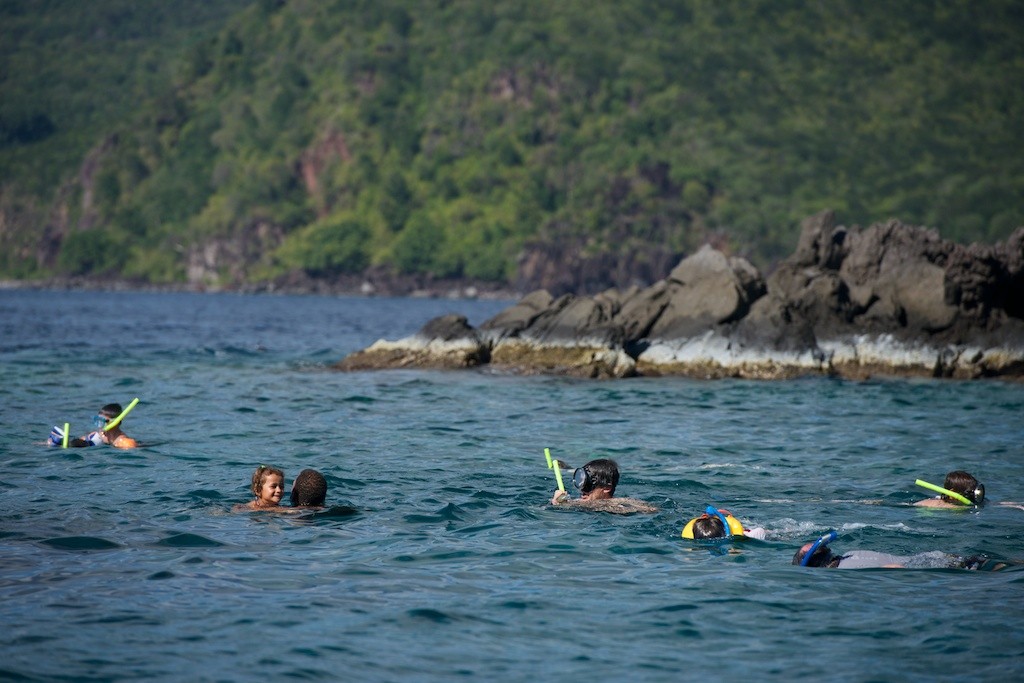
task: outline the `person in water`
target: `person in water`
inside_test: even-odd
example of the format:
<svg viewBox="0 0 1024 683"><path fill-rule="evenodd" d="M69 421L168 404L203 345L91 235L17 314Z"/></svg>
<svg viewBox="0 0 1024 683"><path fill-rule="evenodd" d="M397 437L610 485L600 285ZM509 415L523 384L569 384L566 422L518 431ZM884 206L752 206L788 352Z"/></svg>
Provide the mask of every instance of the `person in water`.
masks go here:
<svg viewBox="0 0 1024 683"><path fill-rule="evenodd" d="M234 507L235 510L264 510L278 508L284 491L284 472L277 468L264 465L259 465L252 475L251 490L254 496L254 500L246 504L239 504Z"/></svg>
<svg viewBox="0 0 1024 683"><path fill-rule="evenodd" d="M793 565L813 567L848 569L879 568L953 568L975 570L997 571L1006 568L1010 563L993 560L981 555L967 557L936 551L907 556L864 550L855 550L839 555L833 553L829 545L838 535L832 530L817 541L805 544L796 552L792 560Z"/></svg>
<svg viewBox="0 0 1024 683"><path fill-rule="evenodd" d="M708 506L703 514L687 523L682 530L682 537L695 540L714 539L732 537L746 537L764 540L767 531L762 527L747 528L727 510Z"/></svg>
<svg viewBox="0 0 1024 683"><path fill-rule="evenodd" d="M657 512L657 508L637 499L613 497L620 477L617 464L612 459L596 459L575 470L572 483L581 493L580 499L572 499L566 491L556 490L551 500L551 505L597 510L623 514L639 512L644 513Z"/></svg>
<svg viewBox="0 0 1024 683"><path fill-rule="evenodd" d="M101 445L108 445L122 449L132 449L138 447L138 442L123 432L121 428L122 422L108 429L106 427L110 422L123 413L123 407L115 402L102 407L93 422L97 429L81 437L69 438L68 447L87 447ZM49 445L59 446L63 445L64 434L63 429L55 426L51 431L49 439Z"/></svg>
<svg viewBox="0 0 1024 683"><path fill-rule="evenodd" d="M956 470L948 473L945 478L943 488L965 497L975 505L982 505L985 497L985 488L975 477L963 470ZM914 506L942 508L964 508L966 504L954 497L944 494L937 497L914 502Z"/></svg>
<svg viewBox="0 0 1024 683"><path fill-rule="evenodd" d="M325 504L327 489L327 481L321 473L312 469L304 469L294 480L290 495L291 505L295 507L310 508L322 508Z"/></svg>

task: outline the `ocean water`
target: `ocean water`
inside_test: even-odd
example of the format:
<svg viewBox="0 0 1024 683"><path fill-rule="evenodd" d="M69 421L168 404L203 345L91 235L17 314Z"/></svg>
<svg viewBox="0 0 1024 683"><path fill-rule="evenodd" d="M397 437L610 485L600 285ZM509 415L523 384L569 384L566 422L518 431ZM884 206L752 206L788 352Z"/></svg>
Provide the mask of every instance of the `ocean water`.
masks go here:
<svg viewBox="0 0 1024 683"><path fill-rule="evenodd" d="M793 567L790 560L799 546L835 528L835 551L866 549L902 554L938 551L1024 561L1024 509L999 503L1024 503L1024 385L996 382L805 379L781 382L645 379L589 381L480 372L396 371L342 374L329 365L378 339L407 337L433 316L459 311L477 325L510 302L211 294L0 291L0 420L7 436L0 445L0 680L125 681L129 680L530 681L597 676L610 680L1004 681L1024 678L1024 571L978 572L944 568L843 571ZM623 471L618 493L656 504L657 514L624 516L551 508L554 475L545 466L543 447L574 466L596 457L614 457ZM306 466L326 473L332 510L319 514L231 513L231 505L249 501L248 482L257 464L276 464L290 480ZM123 428L145 445L137 450L46 448L50 426L70 421L73 433L86 433L99 406L141 398ZM917 477L940 484L947 470L968 469L986 485L989 503L972 511L927 510L910 504L930 494L913 485ZM680 539L681 527L710 503L726 507L747 524L767 528L767 540L701 544Z"/></svg>

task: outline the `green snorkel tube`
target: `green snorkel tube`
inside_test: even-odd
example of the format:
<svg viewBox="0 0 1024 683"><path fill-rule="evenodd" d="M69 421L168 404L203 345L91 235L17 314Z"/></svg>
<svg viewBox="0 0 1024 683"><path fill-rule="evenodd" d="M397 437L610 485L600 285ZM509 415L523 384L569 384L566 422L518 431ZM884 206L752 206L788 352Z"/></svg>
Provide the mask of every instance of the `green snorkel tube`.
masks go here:
<svg viewBox="0 0 1024 683"><path fill-rule="evenodd" d="M136 406L139 402L139 398L136 397L118 416L111 420L103 427L103 431L109 431L118 425Z"/></svg>
<svg viewBox="0 0 1024 683"><path fill-rule="evenodd" d="M915 484L924 488L929 489L952 498L968 506L977 504L975 502L960 494L922 480L920 479L916 479Z"/></svg>
<svg viewBox="0 0 1024 683"><path fill-rule="evenodd" d="M814 543L801 560L800 566L804 567L808 566L809 562L816 551L822 546L826 546L838 537L837 531L831 530L829 532L821 537Z"/></svg>
<svg viewBox="0 0 1024 683"><path fill-rule="evenodd" d="M551 458L550 452L550 448L545 448L544 451L548 468L554 470L558 491L565 492L565 490L558 461Z"/></svg>
<svg viewBox="0 0 1024 683"><path fill-rule="evenodd" d="M555 474L558 490L565 493L565 490L562 478L559 464L556 462L552 464Z"/></svg>

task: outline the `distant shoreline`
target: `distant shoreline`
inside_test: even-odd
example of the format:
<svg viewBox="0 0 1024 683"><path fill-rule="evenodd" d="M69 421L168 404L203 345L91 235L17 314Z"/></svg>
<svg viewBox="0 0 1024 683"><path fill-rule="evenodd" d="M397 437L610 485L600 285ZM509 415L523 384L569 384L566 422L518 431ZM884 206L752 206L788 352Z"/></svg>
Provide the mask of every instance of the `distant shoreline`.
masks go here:
<svg viewBox="0 0 1024 683"><path fill-rule="evenodd" d="M523 294L508 288L474 282L448 281L424 287L404 287L378 286L365 282L357 286L314 280L301 284L267 282L227 286L215 286L185 283L156 284L117 279L111 280L88 278L50 278L41 280L0 279L0 291L27 290L50 291L94 291L216 294L221 293L252 294L302 295L375 298L380 297L467 300L504 300L513 301L521 298Z"/></svg>

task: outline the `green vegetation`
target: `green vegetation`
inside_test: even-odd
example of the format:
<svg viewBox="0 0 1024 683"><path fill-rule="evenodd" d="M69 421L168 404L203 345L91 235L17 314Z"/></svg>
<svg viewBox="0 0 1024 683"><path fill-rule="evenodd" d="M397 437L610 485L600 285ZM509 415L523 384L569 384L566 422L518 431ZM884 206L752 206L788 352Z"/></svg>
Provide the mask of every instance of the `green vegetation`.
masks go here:
<svg viewBox="0 0 1024 683"><path fill-rule="evenodd" d="M0 275L103 274L157 282L201 278L227 284L301 270L319 278L360 272L369 267L502 282L514 280L520 253L555 245L610 259L655 248L682 254L711 239L765 267L792 251L802 218L830 207L847 225L890 219L937 227L944 237L964 242L1003 239L1024 220L1024 9L1012 0L913 3L618 0L493 0L184 1L134 0L0 0L0 245Z"/></svg>

